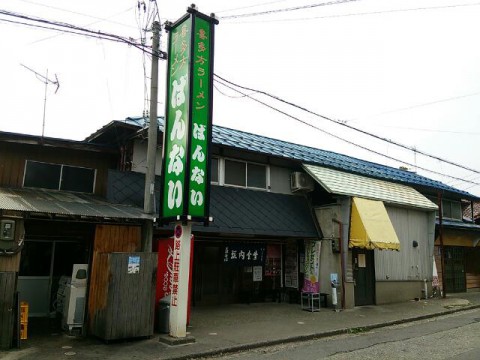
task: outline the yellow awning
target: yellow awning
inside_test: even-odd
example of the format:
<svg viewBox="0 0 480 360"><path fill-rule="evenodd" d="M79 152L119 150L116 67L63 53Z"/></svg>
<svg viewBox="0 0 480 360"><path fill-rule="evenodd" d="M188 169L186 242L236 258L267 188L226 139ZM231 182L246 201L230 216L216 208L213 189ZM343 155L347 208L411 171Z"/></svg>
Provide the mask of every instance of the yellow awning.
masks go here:
<svg viewBox="0 0 480 360"><path fill-rule="evenodd" d="M355 247L369 249L379 249L400 250L400 243L394 229L384 205L382 201L369 200L361 198L353 197L351 220L349 247Z"/></svg>

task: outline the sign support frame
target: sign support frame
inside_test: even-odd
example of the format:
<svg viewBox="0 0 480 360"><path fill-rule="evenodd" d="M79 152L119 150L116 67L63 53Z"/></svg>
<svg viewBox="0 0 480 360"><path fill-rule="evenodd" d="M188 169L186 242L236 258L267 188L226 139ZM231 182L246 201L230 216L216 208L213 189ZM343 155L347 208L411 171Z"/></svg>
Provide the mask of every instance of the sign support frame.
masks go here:
<svg viewBox="0 0 480 360"><path fill-rule="evenodd" d="M165 23L165 29L170 32L168 47L169 63L167 67L166 86L165 121L162 152L162 173L160 211L160 224L175 223L174 250L174 268L169 320L170 320L170 336L176 338L186 338L186 333L188 306L188 294L192 224L201 223L207 227L212 220L209 215L211 174L210 169L213 104L213 82L214 26L219 23L214 14L210 16L200 13L193 4L187 9L187 13L173 24ZM204 84L209 87L204 92ZM199 20L198 33L196 24Z"/></svg>

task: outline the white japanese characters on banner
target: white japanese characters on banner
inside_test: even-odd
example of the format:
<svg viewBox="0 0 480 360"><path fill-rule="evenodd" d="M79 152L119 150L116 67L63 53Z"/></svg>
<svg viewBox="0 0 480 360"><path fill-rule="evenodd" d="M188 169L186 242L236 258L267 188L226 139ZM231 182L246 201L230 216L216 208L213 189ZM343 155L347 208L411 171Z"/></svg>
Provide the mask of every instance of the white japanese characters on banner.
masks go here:
<svg viewBox="0 0 480 360"><path fill-rule="evenodd" d="M228 264L249 265L263 265L265 262L265 257L266 249L265 245L253 244L230 244L225 246L224 253L224 258L223 262Z"/></svg>

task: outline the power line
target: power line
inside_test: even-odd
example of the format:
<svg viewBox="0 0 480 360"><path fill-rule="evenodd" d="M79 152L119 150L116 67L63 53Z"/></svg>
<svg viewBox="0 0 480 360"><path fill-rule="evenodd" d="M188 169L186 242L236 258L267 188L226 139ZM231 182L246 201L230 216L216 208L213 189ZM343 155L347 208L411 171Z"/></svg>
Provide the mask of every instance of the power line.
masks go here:
<svg viewBox="0 0 480 360"><path fill-rule="evenodd" d="M89 37L97 39L107 40L117 42L123 42L123 41L110 38L104 37L100 35L85 34L73 31L51 27L28 23L15 20L11 20L0 18L0 22L4 22L19 25L30 27L56 31L69 34L80 35L85 37Z"/></svg>
<svg viewBox="0 0 480 360"><path fill-rule="evenodd" d="M237 22L231 24L259 23L284 22L309 21L307 20L326 19L333 18L348 17L370 15L376 15L389 13L406 12L418 11L435 10L451 8L462 7L476 6L480 5L480 1L476 3L469 3L452 5L448 5L427 7L423 7L400 9L381 10L377 11L356 13L341 14L320 16L309 17L299 18L290 18L267 20L255 21ZM225 16L224 20L229 20Z"/></svg>
<svg viewBox="0 0 480 360"><path fill-rule="evenodd" d="M394 126L379 124L378 123L374 125L383 127L390 128L413 131L437 132L439 133L458 134L467 135L471 135L475 136L480 135L480 132L455 131L451 130L440 130L436 129L420 128L410 127ZM349 120L349 122L353 122L356 120Z"/></svg>
<svg viewBox="0 0 480 360"><path fill-rule="evenodd" d="M0 18L1 21L26 26L51 30L94 38L125 43L141 50L151 55L152 53L146 45L139 44L133 39L114 34L108 33L101 31L96 31L63 22L56 22L45 19L22 14L8 11L0 9L0 15L8 16L24 20L33 22L34 24L24 22L5 19ZM40 23L41 25L36 24L34 23Z"/></svg>
<svg viewBox="0 0 480 360"><path fill-rule="evenodd" d="M249 8L258 7L266 5L288 1L289 0L275 0L277 1L273 1L262 3L246 6L239 7L228 9L217 11L213 12L216 14L232 11L245 9Z"/></svg>
<svg viewBox="0 0 480 360"><path fill-rule="evenodd" d="M457 180L468 183L476 185L480 185L480 183L475 182L467 180L457 177L432 170L407 162L398 159L393 157L358 144L343 138L339 136L318 127L303 120L277 108L253 97L237 89L232 86L228 85L228 82L224 83L222 78L217 75L214 75L218 78L214 80L220 84L232 90L249 98L254 101L259 103L275 111L292 119L326 134L335 138L341 141L375 154L393 161L423 170L427 172ZM257 92L262 93L261 90Z"/></svg>
<svg viewBox="0 0 480 360"><path fill-rule="evenodd" d="M84 26L90 26L104 21L108 21L108 19L115 17L124 13L131 10L134 7L130 7L122 11L112 15L107 18L96 21L83 25ZM57 34L52 36L51 36L36 40L29 43L29 45L31 45L47 40L54 38L58 36L60 36L63 34Z"/></svg>
<svg viewBox="0 0 480 360"><path fill-rule="evenodd" d="M243 95L233 96L226 93L221 90L220 89L214 82L213 84L214 88L220 93L224 96L227 97L235 99L244 98L248 95ZM255 94L253 93L249 94L251 95Z"/></svg>
<svg viewBox="0 0 480 360"><path fill-rule="evenodd" d="M144 17L146 12L145 2L137 1L137 6L135 7L136 17L137 24L142 44L146 43L146 23L144 26L142 19L142 8ZM145 53L142 53L142 63L144 83L144 87L143 91L144 93L143 112L143 116L147 117L148 101L148 92L147 75L146 58Z"/></svg>
<svg viewBox="0 0 480 360"><path fill-rule="evenodd" d="M322 3L312 4L300 6L285 8L268 10L257 12L232 15L221 17L221 19L232 19L250 17L263 15L267 15L284 12L288 12L307 9L326 6L335 5L346 3L362 1L360 0L337 0L333 1L330 1Z"/></svg>
<svg viewBox="0 0 480 360"><path fill-rule="evenodd" d="M103 18L91 15L78 12L65 9L49 5L43 4L28 0L17 0L26 3L32 4L38 6L56 10L73 14L98 20L98 21L103 22L107 22L118 25L131 28L135 28L134 26L125 24L119 22L113 21L108 18ZM129 10L132 8L130 7L127 9ZM122 13L125 12L124 10Z"/></svg>
<svg viewBox="0 0 480 360"><path fill-rule="evenodd" d="M336 120L326 116L320 114L298 105L292 102L283 99L279 97L263 91L239 85L223 78L216 74L214 76L232 85L244 90L253 91L259 93L276 100L301 110L313 115L347 128L363 134L388 143L399 147L431 158L465 170L480 174L480 171L471 168L439 157L394 141L366 131L348 124L344 121Z"/></svg>
<svg viewBox="0 0 480 360"><path fill-rule="evenodd" d="M160 24L162 24L162 23L161 19L158 5L157 0L153 0L155 6L157 19Z"/></svg>
<svg viewBox="0 0 480 360"><path fill-rule="evenodd" d="M371 115L367 116L370 117L377 116L404 111L421 107L428 106L444 102L452 101L461 99L469 97L476 96L480 94L480 92L476 92L469 94L456 96L437 100L432 101L414 105L395 109L389 110ZM353 121L364 118L365 117L359 117L351 119L348 121Z"/></svg>

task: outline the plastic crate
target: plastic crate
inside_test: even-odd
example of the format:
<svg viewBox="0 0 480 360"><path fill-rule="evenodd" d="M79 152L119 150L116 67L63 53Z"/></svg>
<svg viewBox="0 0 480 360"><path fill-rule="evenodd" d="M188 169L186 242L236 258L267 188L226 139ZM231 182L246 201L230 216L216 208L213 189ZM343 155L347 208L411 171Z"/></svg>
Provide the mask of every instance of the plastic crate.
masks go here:
<svg viewBox="0 0 480 360"><path fill-rule="evenodd" d="M20 304L20 321L23 325L23 323L28 323L29 306L27 302L23 301Z"/></svg>
<svg viewBox="0 0 480 360"><path fill-rule="evenodd" d="M28 338L28 324L26 323L21 323L20 326L20 339L23 340L24 340Z"/></svg>

